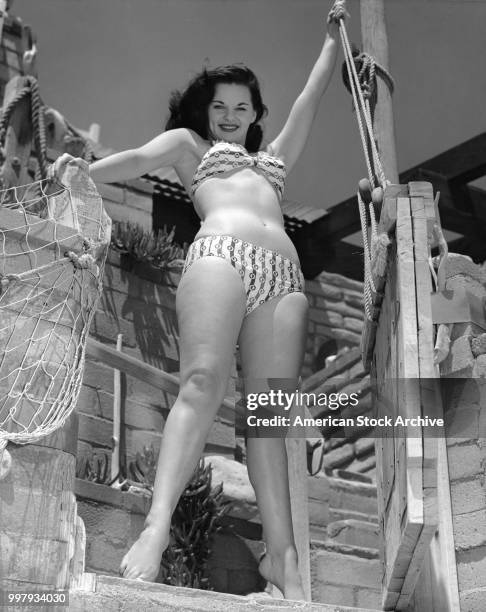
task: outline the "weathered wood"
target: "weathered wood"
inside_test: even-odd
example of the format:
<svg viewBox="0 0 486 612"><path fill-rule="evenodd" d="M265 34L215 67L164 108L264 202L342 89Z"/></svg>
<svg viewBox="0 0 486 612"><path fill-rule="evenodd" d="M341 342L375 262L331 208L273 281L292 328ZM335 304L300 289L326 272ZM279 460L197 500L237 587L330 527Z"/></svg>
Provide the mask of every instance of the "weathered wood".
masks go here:
<svg viewBox="0 0 486 612"><path fill-rule="evenodd" d="M75 461L77 438L77 415L73 412L63 427L33 444L19 445L9 443L8 449L12 456L12 467L5 479L0 482L0 546L2 553L0 587L20 588L27 582L43 588L67 588L69 584L69 569L71 553L71 530L75 520L76 504L74 493Z"/></svg>
<svg viewBox="0 0 486 612"><path fill-rule="evenodd" d="M289 435L286 440L288 463L289 487L291 494L291 510L294 535L299 561L299 569L303 584L306 601L311 601L310 545L309 510L308 501L306 449L306 440L302 437L293 437ZM291 409L292 419L298 415L305 417L303 406L294 403Z"/></svg>
<svg viewBox="0 0 486 612"><path fill-rule="evenodd" d="M395 483L390 495L391 502L385 525L385 541L387 546L383 603L385 609L396 606L399 598L399 594L422 529L423 513L421 493L421 444L407 435L405 439L395 438L394 467ZM400 304L400 308L396 322L398 356L396 373L398 385L398 413L404 416L415 416L418 410L419 404L416 381L419 375L417 337L417 329L413 251L413 233L409 198L398 198L396 231L397 249L397 282L396 291Z"/></svg>
<svg viewBox="0 0 486 612"><path fill-rule="evenodd" d="M121 383L121 371L115 367L113 373L114 378L113 383L114 387L113 402L113 426L112 447L111 470L111 481L114 481L118 477L120 462L120 434L122 398ZM116 351L122 354L122 349L123 337L121 333L117 335Z"/></svg>
<svg viewBox="0 0 486 612"><path fill-rule="evenodd" d="M27 172L33 137L30 115L31 103L28 95L18 102L11 115L10 122L6 133L4 149L5 160L0 171L0 176L4 188L27 184L31 180ZM4 108L13 100L18 93L28 85L27 77L15 76L7 83L3 103Z"/></svg>
<svg viewBox="0 0 486 612"><path fill-rule="evenodd" d="M402 591L402 595L397 604L397 609L405 609L412 598L415 610L427 609L436 612L459 610L459 600L456 571L445 435L425 436L423 441L424 463L423 469L424 505L424 528L417 544L417 555L419 560L426 551L424 564L412 561ZM440 376L439 369L433 362L434 323L432 303L430 297L433 288L428 263L432 241L430 222L434 207L432 187L425 184L420 197L412 198L416 277L419 348L420 384L422 411L427 414L427 408L434 406L434 416L442 416L440 394L435 382ZM415 184L411 184L414 194L419 195Z"/></svg>
<svg viewBox="0 0 486 612"><path fill-rule="evenodd" d="M375 109L374 128L377 143L385 174L388 180L394 183L398 183L398 169L395 145L393 113L391 94L384 82L378 77L377 88L378 102ZM361 31L363 46L363 51L370 54L383 68L388 69L388 45L385 21L385 0L360 0Z"/></svg>
<svg viewBox="0 0 486 612"><path fill-rule="evenodd" d="M396 223L396 246L392 246L391 261L377 332L372 371L380 406L387 406L392 419L398 414L406 417L421 416L433 400L435 386L427 383L436 375L433 364L433 324L430 305L431 277L428 265L430 224L435 217L432 189L428 184L409 185L412 196L406 198L397 190ZM382 538L384 567L383 584L383 605L385 609L406 609L414 595L415 587L423 569L423 562L437 527L436 459L437 453L437 440L423 437L421 428L409 428L408 435L386 436L376 443L377 467L378 504L383 530Z"/></svg>

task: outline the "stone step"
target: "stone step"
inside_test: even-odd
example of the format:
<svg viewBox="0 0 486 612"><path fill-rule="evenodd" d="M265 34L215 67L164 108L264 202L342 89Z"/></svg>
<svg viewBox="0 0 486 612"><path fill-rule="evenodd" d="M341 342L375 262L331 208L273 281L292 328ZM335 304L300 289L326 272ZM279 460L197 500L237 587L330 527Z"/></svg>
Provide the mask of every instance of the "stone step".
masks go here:
<svg viewBox="0 0 486 612"><path fill-rule="evenodd" d="M322 474L308 479L309 501L309 519L311 530L325 530L329 524L337 520L354 519L377 523L377 499L376 486L371 482L365 482L361 480L352 480L348 478L339 478ZM316 532L312 537L320 538Z"/></svg>
<svg viewBox="0 0 486 612"><path fill-rule="evenodd" d="M367 514L377 515L377 490L375 484L355 481L333 477L329 479L330 492L329 497L329 507L338 508L355 511Z"/></svg>
<svg viewBox="0 0 486 612"><path fill-rule="evenodd" d="M382 567L376 549L358 548L326 541L325 543L312 543L311 550L311 564L312 596L314 600L324 601L328 604L360 607L362 606L374 609L381 609L381 581Z"/></svg>
<svg viewBox="0 0 486 612"><path fill-rule="evenodd" d="M71 590L69 594L70 599L69 612L115 612L133 610L173 612L183 611L192 612L260 612L280 610L298 610L302 612L377 612L378 608L360 607L352 607L338 604L308 603L274 599L263 593L245 597L220 593L125 579L108 576L97 575L95 581L95 591L83 590Z"/></svg>
<svg viewBox="0 0 486 612"><path fill-rule="evenodd" d="M328 524L332 522L349 519L352 519L360 521L364 521L376 524L378 524L378 516L375 514L367 514L353 510L349 510L345 508L334 508L330 507L328 511Z"/></svg>
<svg viewBox="0 0 486 612"><path fill-rule="evenodd" d="M359 547L374 548L379 549L379 529L377 523L352 519L345 519L332 522L327 526L327 534L329 538L337 542L351 545Z"/></svg>

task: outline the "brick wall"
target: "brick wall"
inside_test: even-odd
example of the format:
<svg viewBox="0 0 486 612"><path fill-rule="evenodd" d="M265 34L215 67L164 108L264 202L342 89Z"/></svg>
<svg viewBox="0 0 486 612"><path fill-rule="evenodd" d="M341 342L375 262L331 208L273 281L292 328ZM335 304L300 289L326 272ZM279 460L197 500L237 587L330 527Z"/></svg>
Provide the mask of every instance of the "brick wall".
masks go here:
<svg viewBox="0 0 486 612"><path fill-rule="evenodd" d="M486 483L485 479L486 465L486 334L484 329L471 322L455 323L452 328L450 353L441 366L441 378L448 378L445 411L451 497L452 503L453 525L461 609L468 612L483 612L486 608ZM482 299L486 299L486 269L474 264L467 258L453 255L447 268L447 290L463 287Z"/></svg>
<svg viewBox="0 0 486 612"><path fill-rule="evenodd" d="M152 198L154 182L144 179L136 179L125 182L113 184L97 184L98 190L103 199L104 207L111 218L117 221L128 221L140 225L147 231L151 231L153 226L152 219L152 214L153 202Z"/></svg>
<svg viewBox="0 0 486 612"><path fill-rule="evenodd" d="M305 291L309 302L308 338L302 373L303 378L309 376L316 371L316 358L322 345L330 340L335 340L338 350L348 347L360 346L361 332L364 317L363 296L363 283L337 274L323 272L314 279L306 281Z"/></svg>

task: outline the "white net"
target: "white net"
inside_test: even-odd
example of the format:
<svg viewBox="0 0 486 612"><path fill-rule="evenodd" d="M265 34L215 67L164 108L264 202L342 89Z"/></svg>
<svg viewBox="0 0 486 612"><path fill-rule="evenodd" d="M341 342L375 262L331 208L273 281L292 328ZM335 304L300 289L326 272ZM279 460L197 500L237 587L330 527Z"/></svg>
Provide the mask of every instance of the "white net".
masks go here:
<svg viewBox="0 0 486 612"><path fill-rule="evenodd" d="M89 177L86 163L76 160L67 165L59 185L45 180L0 192L0 456L8 441L23 444L32 442L62 426L75 406L82 381L86 340L102 287L104 265L110 240L111 223L94 184Z"/></svg>

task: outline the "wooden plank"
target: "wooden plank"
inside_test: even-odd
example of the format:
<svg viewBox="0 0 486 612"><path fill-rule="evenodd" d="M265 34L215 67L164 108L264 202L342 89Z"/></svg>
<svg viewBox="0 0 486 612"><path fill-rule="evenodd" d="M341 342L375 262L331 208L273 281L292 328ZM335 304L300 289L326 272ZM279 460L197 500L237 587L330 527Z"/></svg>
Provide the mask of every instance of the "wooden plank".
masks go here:
<svg viewBox="0 0 486 612"><path fill-rule="evenodd" d="M431 282L428 266L429 248L427 218L433 208L433 197L431 185L426 183L415 183L410 185L411 199L412 224L414 245L416 305L417 316L418 356L420 376L424 379L419 388L421 413L429 398L426 382L428 376L433 378L437 373L433 365L433 327L430 302ZM435 467L436 439L426 438L423 442L424 460L421 467L421 474L415 474L416 480L412 489L416 489L415 497L422 497L422 516L417 516L417 521L423 525L411 552L409 565L400 591L400 595L395 605L397 611L407 609L416 587L431 540L437 530L437 497L434 479ZM424 487L424 480L428 481L428 488Z"/></svg>
<svg viewBox="0 0 486 612"><path fill-rule="evenodd" d="M383 204L381 208L380 216L378 226L378 234L383 232L390 233L395 229L397 216L397 197L408 197L408 185L391 184L386 186L384 196Z"/></svg>
<svg viewBox="0 0 486 612"><path fill-rule="evenodd" d="M392 503L388 517L390 537L386 541L394 546L387 555L387 562L383 603L388 609L397 605L403 581L406 577L413 554L422 531L423 516L421 463L422 457L421 440L407 437L405 440L397 439L395 443L395 486L392 496ZM397 331L396 341L397 345L396 375L398 379L398 412L405 416L411 416L419 412L420 402L416 383L419 373L417 338L417 326L415 292L415 274L413 244L413 231L409 198L398 197L397 202L397 218L396 225L397 247L397 281L396 292L400 305L395 324Z"/></svg>
<svg viewBox="0 0 486 612"><path fill-rule="evenodd" d="M397 610L406 609L418 583L422 583L417 593L416 604L419 608L426 605L429 610L451 612L459 609L459 600L453 535L445 436L432 437L424 436L424 529L416 550L415 558L411 564L402 591L402 595L397 604ZM421 379L421 401L424 412L430 405L440 403L440 395L434 382L440 375L438 366L433 365L433 345L434 337L431 299L432 284L427 262L430 252L431 239L428 230L428 212L434 207L431 187L421 200L415 202L414 224L417 294L417 309L419 320L419 360ZM420 563L422 555L426 561L425 565Z"/></svg>
<svg viewBox="0 0 486 612"><path fill-rule="evenodd" d="M178 377L139 360L124 353L119 352L113 348L96 341L92 338L88 338L86 348L86 354L112 367L120 370L130 375L172 395L177 396L179 389L179 381ZM234 411L235 407L234 402L229 398L225 398L221 405Z"/></svg>
<svg viewBox="0 0 486 612"><path fill-rule="evenodd" d="M308 495L308 483L306 463L306 440L302 437L292 437L291 430L286 439L286 445L288 461L289 488L291 495L291 512L294 536L299 562L299 569L302 580L306 602L311 600L310 543ZM291 408L292 421L298 415L304 417L304 406L295 402Z"/></svg>
<svg viewBox="0 0 486 612"><path fill-rule="evenodd" d="M418 378L419 374L417 336L417 327L415 285L415 269L413 255L413 236L410 209L410 200L406 198L397 198L397 257L398 275L397 290L400 303L401 333L401 345L403 353L399 366L398 375L403 378Z"/></svg>

